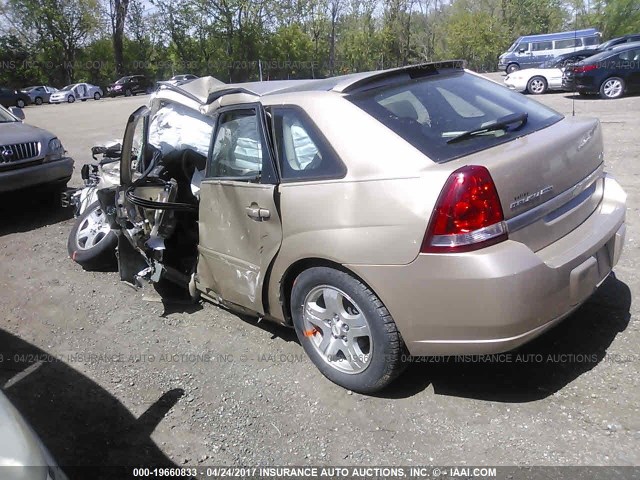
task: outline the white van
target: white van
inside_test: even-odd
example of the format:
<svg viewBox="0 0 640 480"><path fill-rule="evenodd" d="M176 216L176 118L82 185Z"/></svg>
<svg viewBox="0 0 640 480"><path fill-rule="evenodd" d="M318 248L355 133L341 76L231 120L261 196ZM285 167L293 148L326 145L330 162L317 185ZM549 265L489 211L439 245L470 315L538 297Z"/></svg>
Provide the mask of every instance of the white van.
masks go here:
<svg viewBox="0 0 640 480"><path fill-rule="evenodd" d="M538 35L532 35L519 37L506 52L499 56L498 68L510 73L521 69L538 67L546 61L559 55L585 49L598 48L602 34L594 28L580 30Z"/></svg>

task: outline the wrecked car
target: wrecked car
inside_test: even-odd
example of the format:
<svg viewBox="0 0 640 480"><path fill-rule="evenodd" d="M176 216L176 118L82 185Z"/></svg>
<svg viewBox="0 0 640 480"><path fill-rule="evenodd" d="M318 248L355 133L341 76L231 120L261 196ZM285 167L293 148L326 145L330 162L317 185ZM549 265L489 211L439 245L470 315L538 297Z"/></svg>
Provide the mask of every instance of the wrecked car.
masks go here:
<svg viewBox="0 0 640 480"><path fill-rule="evenodd" d="M158 91L149 104L130 115L123 141L119 185L98 191L98 198L117 236L120 279L130 283L168 279L215 303L294 327L303 348L325 377L346 388L364 393L382 389L398 376L411 356L497 353L510 350L538 336L571 313L590 296L618 262L625 237L625 192L604 170L602 134L598 120L568 117L470 72L457 60L325 79L224 84L210 77Z"/></svg>

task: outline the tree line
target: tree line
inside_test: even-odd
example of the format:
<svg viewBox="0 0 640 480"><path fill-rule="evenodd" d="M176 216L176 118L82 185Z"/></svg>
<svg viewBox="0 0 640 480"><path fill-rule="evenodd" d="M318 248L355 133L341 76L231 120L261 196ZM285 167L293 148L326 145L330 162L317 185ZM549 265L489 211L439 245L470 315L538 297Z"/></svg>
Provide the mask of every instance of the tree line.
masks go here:
<svg viewBox="0 0 640 480"><path fill-rule="evenodd" d="M58 87L72 82L85 81L103 86L126 74L143 74L154 80L165 79L175 74L212 75L226 82L265 79L312 78L399 66L419 62L456 58L466 59L471 69L486 71L497 68L497 57L520 35L553 32L576 28L597 27L606 38L640 31L640 2L635 0L246 0L0 0L0 85L19 87L29 84L50 84Z"/></svg>

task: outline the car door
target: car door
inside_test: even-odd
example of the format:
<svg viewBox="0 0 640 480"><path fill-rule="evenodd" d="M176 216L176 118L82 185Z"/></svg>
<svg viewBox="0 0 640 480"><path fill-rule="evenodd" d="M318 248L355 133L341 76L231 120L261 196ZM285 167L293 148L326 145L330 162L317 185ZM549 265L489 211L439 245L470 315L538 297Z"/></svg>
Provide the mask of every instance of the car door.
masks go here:
<svg viewBox="0 0 640 480"><path fill-rule="evenodd" d="M14 98L13 99L14 96L13 91L9 90L8 88L0 87L0 104L1 104L6 107L13 106Z"/></svg>
<svg viewBox="0 0 640 480"><path fill-rule="evenodd" d="M529 66L533 62L532 57L533 54L530 49L530 43L526 42L522 42L518 44L516 51L517 63L523 66Z"/></svg>
<svg viewBox="0 0 640 480"><path fill-rule="evenodd" d="M139 77L132 77L130 81L131 81L131 85L130 90L131 88L132 93L139 93L142 91L141 82L141 78Z"/></svg>
<svg viewBox="0 0 640 480"><path fill-rule="evenodd" d="M640 48L636 48L630 51L629 59L629 66L628 87L629 91L635 92L640 91Z"/></svg>
<svg viewBox="0 0 640 480"><path fill-rule="evenodd" d="M264 313L262 290L266 272L280 247L282 239L282 224L276 204L277 180L272 151L266 132L264 111L259 103L220 111L208 161L206 175L200 186L199 223L199 254L196 283L200 290L212 297L218 296L226 301L259 313Z"/></svg>

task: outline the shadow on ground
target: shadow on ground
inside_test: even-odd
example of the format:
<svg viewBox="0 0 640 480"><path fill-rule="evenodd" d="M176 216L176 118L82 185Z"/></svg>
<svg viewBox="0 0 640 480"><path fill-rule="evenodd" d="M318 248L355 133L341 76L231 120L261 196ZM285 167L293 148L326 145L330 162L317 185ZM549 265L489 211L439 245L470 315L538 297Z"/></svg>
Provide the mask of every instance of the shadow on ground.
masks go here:
<svg viewBox="0 0 640 480"><path fill-rule="evenodd" d="M605 358L608 348L618 334L626 329L630 320L631 292L627 285L619 280L612 274L605 281L591 299L564 321L535 340L511 353L511 361L456 361L454 357L435 357L440 363L415 363L395 382L378 396L390 398L408 397L420 392L431 384L436 394L504 402L527 402L542 399L560 390L584 373L592 369Z"/></svg>
<svg viewBox="0 0 640 480"><path fill-rule="evenodd" d="M20 192L10 193L4 193L0 195L0 217L2 221L0 225L0 237L13 233L30 231L67 220L73 217L73 208L61 208L60 193L43 190L25 190Z"/></svg>
<svg viewBox="0 0 640 480"><path fill-rule="evenodd" d="M54 360L43 351L7 332L0 330L0 350L4 358L0 366L0 383L5 393L31 425L72 480L125 478L103 467L123 466L138 467L143 466L176 467L151 440L150 435L169 410L177 403L184 393L180 388L164 392L139 418L135 418L124 405L103 388L62 361Z"/></svg>

